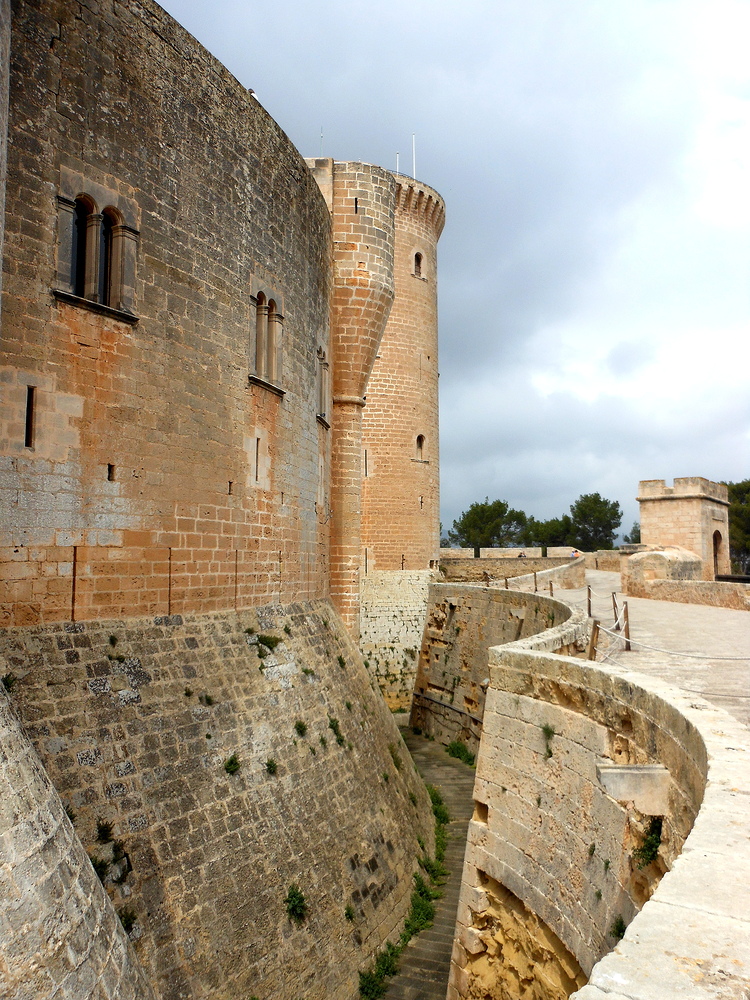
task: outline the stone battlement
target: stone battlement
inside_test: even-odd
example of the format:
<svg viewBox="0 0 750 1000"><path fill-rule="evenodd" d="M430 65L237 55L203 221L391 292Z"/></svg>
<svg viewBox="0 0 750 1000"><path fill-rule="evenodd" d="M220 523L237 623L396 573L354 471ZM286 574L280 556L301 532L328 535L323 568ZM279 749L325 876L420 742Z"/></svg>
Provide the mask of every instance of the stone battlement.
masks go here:
<svg viewBox="0 0 750 1000"><path fill-rule="evenodd" d="M713 482L703 477L685 477L675 478L673 486L666 486L665 480L652 480L640 481L638 501L644 500L678 498L706 498L729 505L727 485Z"/></svg>

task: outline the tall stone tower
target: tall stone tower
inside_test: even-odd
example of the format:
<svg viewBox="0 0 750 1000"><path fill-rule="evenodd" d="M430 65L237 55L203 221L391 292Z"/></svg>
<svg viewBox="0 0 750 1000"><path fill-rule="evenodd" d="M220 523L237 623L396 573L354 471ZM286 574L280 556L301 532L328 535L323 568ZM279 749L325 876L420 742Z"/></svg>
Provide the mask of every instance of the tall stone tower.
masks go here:
<svg viewBox="0 0 750 1000"><path fill-rule="evenodd" d="M332 380L331 441L331 516L330 583L332 599L355 639L359 639L362 501L362 418L368 382L394 298L394 202L397 185L392 173L370 164L319 159L307 161L332 213L334 281L332 290L330 339Z"/></svg>
<svg viewBox="0 0 750 1000"><path fill-rule="evenodd" d="M362 432L363 472L362 571L423 570L436 566L439 553L438 344L437 305L437 243L445 223L445 205L437 191L400 173L396 178L394 278L396 296L367 387Z"/></svg>

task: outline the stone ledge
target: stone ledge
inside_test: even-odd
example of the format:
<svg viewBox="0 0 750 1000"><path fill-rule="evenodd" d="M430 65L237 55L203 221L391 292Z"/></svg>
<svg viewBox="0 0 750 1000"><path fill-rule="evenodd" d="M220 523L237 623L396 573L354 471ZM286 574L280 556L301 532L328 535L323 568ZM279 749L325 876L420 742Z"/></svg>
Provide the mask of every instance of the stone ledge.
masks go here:
<svg viewBox="0 0 750 1000"><path fill-rule="evenodd" d="M597 764L597 777L609 796L620 802L633 802L637 810L647 816L661 816L667 813L669 806L668 802L670 778L668 769L662 765L619 765L608 763Z"/></svg>

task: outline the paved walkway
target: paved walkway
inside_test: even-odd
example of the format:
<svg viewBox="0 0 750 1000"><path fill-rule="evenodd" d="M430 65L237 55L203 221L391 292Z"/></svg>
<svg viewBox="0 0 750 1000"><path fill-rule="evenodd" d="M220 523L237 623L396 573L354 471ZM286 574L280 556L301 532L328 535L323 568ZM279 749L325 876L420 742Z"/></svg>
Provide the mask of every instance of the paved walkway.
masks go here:
<svg viewBox="0 0 750 1000"><path fill-rule="evenodd" d="M702 697L727 711L745 725L750 725L750 612L621 596L619 574L587 570L586 578L593 591L592 613L610 630L613 624L612 591L617 593L619 606L627 599L633 651L625 651L621 640L615 641L605 654L597 657L648 674L654 674L674 685ZM555 590L555 596L564 601L586 607L586 590Z"/></svg>
<svg viewBox="0 0 750 1000"><path fill-rule="evenodd" d="M450 873L444 885L442 898L436 901L436 917L433 926L412 939L401 955L399 973L390 980L385 1000L445 1000L447 987L468 825L473 809L474 769L448 756L443 745L414 735L405 727L404 738L418 769L427 783L434 785L440 790L451 817L445 863Z"/></svg>

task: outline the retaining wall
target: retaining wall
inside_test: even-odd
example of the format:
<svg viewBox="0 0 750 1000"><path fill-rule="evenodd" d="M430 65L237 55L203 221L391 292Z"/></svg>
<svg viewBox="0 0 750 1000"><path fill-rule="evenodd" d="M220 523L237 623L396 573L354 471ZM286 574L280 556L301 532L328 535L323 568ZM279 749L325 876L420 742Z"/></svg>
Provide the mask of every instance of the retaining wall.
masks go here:
<svg viewBox="0 0 750 1000"><path fill-rule="evenodd" d="M722 582L655 580L643 582L635 591L628 590L628 595L646 597L651 599L693 604L699 604L741 610L750 610L750 585L740 583Z"/></svg>
<svg viewBox="0 0 750 1000"><path fill-rule="evenodd" d="M585 578L586 562L582 557L572 561L568 561L564 564L508 579L508 585L514 589L521 590L545 591L552 585L552 597L555 587L566 588L576 588L585 586ZM502 586L497 581L494 586Z"/></svg>
<svg viewBox="0 0 750 1000"><path fill-rule="evenodd" d="M431 570L413 571L371 571L362 578L359 646L368 669L374 677L391 710L409 709L416 675L418 654L422 641L427 610L429 586L436 574Z"/></svg>
<svg viewBox="0 0 750 1000"><path fill-rule="evenodd" d="M623 554L618 550L596 550L598 551L584 554L586 568L591 569L612 572L620 572L622 563Z"/></svg>
<svg viewBox="0 0 750 1000"><path fill-rule="evenodd" d="M750 807L744 790L750 761L749 732L719 710L647 677L565 657L507 647L490 650L490 677L475 788L475 813L470 826L448 997L561 998L572 994L581 1000L645 1000L675 998L743 998L750 987L750 950L747 943ZM643 844L651 815L663 818L657 857L644 866L634 851Z"/></svg>
<svg viewBox="0 0 750 1000"><path fill-rule="evenodd" d="M15 1000L45 1000L52 997L71 1000L94 995L102 1000L153 1000L154 995L120 921L90 863L63 806L21 724L4 689L0 683L0 959L0 996Z"/></svg>
<svg viewBox="0 0 750 1000"><path fill-rule="evenodd" d="M430 804L389 712L329 601L312 603L262 607L246 612L73 623L10 629L0 634L1 672L17 675L11 696L45 768L27 808L44 813L46 826L63 830L67 842L75 839L49 782L76 816L74 828L86 850L108 864L105 887L117 909L131 908L137 920L129 934L156 996L165 1000L232 1000L243 995L350 999L356 992L358 971L389 936L398 934L409 904L421 837L430 849L434 829ZM45 918L53 904L56 853L42 851L36 881L47 905L11 913L15 934L48 935ZM299 885L308 903L308 917L298 924L288 918L284 901L291 883ZM92 886L93 871L79 846L77 869L85 868L86 890L102 905L103 893ZM98 820L112 824L116 845L96 841ZM24 795L12 764L3 764L2 776ZM77 932L84 950L97 936L82 925ZM281 640L272 652L258 640L259 633ZM15 958L2 936L3 960L12 968ZM232 775L223 765L235 753L241 767ZM24 867L23 856L10 856L10 865Z"/></svg>
<svg viewBox="0 0 750 1000"><path fill-rule="evenodd" d="M474 582L482 582L486 580L485 574L493 580L511 579L516 576L545 570L570 563L570 557L551 559L540 557L522 558L483 558L474 560L459 558L441 558L440 563L441 571L447 581Z"/></svg>
<svg viewBox="0 0 750 1000"><path fill-rule="evenodd" d="M586 633L583 613L542 595L531 595L499 589L456 584L435 584L430 587L428 614L420 653L410 723L445 744L460 738L474 752L477 748L482 729L486 688L489 680L488 652L489 646L534 636L533 642L542 647L574 652L585 647Z"/></svg>

